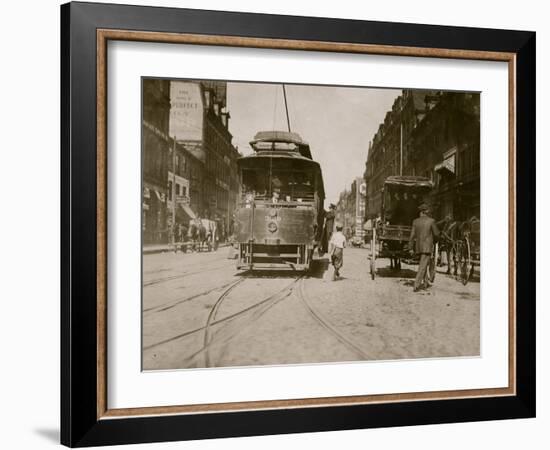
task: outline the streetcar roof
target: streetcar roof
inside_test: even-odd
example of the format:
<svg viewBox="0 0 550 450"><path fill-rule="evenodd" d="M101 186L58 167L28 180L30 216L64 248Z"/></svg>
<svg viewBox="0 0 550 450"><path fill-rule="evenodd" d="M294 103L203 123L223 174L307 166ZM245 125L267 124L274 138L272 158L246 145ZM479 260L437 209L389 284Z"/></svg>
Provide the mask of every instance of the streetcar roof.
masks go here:
<svg viewBox="0 0 550 450"><path fill-rule="evenodd" d="M273 131L261 131L256 134L250 144L253 149L257 152L281 151L290 152L294 151L298 152L303 156L312 160L311 150L309 145L298 133L292 132L272 130Z"/></svg>
<svg viewBox="0 0 550 450"><path fill-rule="evenodd" d="M248 161L255 161L259 162L271 158L293 160L298 161L302 161L306 164L310 164L319 167L319 163L309 158L302 156L299 152L285 151L263 151L237 158L238 162L242 164Z"/></svg>
<svg viewBox="0 0 550 450"><path fill-rule="evenodd" d="M303 140L299 134L294 132L280 131L273 130L271 131L261 131L255 134L254 139L249 143L252 145L258 142L282 142L293 143L297 145L308 145L308 143Z"/></svg>

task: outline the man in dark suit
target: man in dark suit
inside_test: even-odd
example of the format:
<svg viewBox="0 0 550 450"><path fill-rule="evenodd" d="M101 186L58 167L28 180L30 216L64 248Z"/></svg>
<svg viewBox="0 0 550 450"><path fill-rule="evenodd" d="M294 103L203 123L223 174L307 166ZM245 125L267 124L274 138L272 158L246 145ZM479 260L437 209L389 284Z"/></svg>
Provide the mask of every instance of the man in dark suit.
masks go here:
<svg viewBox="0 0 550 450"><path fill-rule="evenodd" d="M425 288L429 286L427 269L433 250L434 242L440 234L434 219L429 216L429 208L427 204L423 203L418 207L419 211L419 217L414 220L412 224L412 228L409 241L409 249L415 251L420 257L418 270L414 285L414 292L420 291L421 287Z"/></svg>

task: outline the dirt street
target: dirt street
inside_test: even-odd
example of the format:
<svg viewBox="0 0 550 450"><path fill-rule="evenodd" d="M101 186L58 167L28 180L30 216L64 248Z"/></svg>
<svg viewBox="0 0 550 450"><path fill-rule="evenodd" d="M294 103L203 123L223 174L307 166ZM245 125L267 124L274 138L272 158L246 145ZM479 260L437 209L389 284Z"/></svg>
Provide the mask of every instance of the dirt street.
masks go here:
<svg viewBox="0 0 550 450"><path fill-rule="evenodd" d="M229 249L221 248L216 252L192 253L160 253L143 256L143 370L207 367L333 362L338 361L445 357L478 355L480 346L480 290L477 276L465 286L439 268L434 284L429 290L413 293L412 284L417 266L403 265L400 271L390 271L389 260L378 260L378 276L373 282L368 273L368 249L346 248L341 278L332 282L332 270L326 257L315 262L314 271L304 276L290 272L260 273L239 272L235 270L235 261L227 258Z"/></svg>

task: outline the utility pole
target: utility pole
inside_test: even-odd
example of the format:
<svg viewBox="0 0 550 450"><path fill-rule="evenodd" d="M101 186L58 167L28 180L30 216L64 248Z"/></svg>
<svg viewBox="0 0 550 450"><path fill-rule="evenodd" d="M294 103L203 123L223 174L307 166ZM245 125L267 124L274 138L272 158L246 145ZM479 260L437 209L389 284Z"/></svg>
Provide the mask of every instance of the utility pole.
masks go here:
<svg viewBox="0 0 550 450"><path fill-rule="evenodd" d="M282 84L284 100L286 115L288 130L290 133L291 131L291 129L289 116L287 102L287 98L286 93L285 84Z"/></svg>
<svg viewBox="0 0 550 450"><path fill-rule="evenodd" d="M176 189L176 136L174 136L173 141L172 170L173 168L172 191L172 221L171 225L172 243L175 247L175 228L176 206L176 195L175 197Z"/></svg>
<svg viewBox="0 0 550 450"><path fill-rule="evenodd" d="M404 175L403 174L403 122L402 113L401 115L400 134L400 176Z"/></svg>

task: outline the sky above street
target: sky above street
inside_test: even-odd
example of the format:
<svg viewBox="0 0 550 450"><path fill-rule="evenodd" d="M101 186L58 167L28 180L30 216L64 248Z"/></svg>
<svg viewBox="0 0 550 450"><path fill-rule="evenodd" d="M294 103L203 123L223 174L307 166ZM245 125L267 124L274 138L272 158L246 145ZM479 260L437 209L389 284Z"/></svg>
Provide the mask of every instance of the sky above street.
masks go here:
<svg viewBox="0 0 550 450"><path fill-rule="evenodd" d="M325 205L336 203L340 192L349 188L355 177L363 175L369 144L395 99L401 92L401 90L299 85L286 85L286 89L291 129L310 144L313 158L320 163L323 173L326 195ZM252 153L249 143L258 131L273 130L287 130L287 126L282 84L239 83L229 82L227 86L227 108L231 116L229 128L233 136L233 142L241 153L245 155Z"/></svg>

